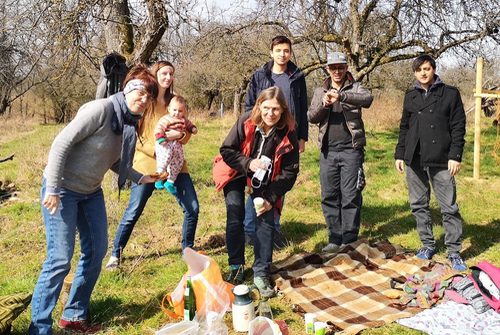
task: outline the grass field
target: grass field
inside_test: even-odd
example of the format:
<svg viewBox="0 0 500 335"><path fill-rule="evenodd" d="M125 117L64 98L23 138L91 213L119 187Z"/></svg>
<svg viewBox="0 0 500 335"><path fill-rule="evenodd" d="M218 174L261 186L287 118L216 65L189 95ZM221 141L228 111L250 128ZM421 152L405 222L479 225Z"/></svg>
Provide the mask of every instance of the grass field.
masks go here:
<svg viewBox="0 0 500 335"><path fill-rule="evenodd" d="M165 294L172 291L187 268L181 258L180 244L182 213L174 199L167 192L157 192L150 200L125 250L122 270L114 272L103 271L93 295L91 307L93 319L106 325L105 334L152 334L169 320L160 309L160 302ZM29 126L15 121L3 120L5 132L0 137L0 158L15 152L15 160L0 164L1 189L15 189L16 197L2 199L0 206L0 295L32 291L45 255L45 239L38 195L42 172L52 140L62 126ZM465 222L464 231L463 255L470 266L484 259L500 265L500 187L499 150L500 140L495 129L485 120L483 126L481 156L481 180L472 180L473 132L468 131L463 168L457 179L458 199ZM420 245L408 204L405 178L394 171L393 151L397 137L397 130L369 130L366 163L367 186L364 192L361 235L372 240L386 239L411 250L419 249ZM211 237L224 232L225 208L222 194L215 192L211 180L211 162L234 119L231 115L221 120L193 117L200 131L185 148L190 169L198 194L201 209L196 244L219 263L223 272L227 273L227 255L224 247L213 243ZM327 234L320 204L318 150L315 145L316 131L312 126L305 154L301 154L301 171L295 186L287 196L282 221L282 229L290 242L290 246L274 254L275 261L303 251L319 251L326 244ZM110 188L111 180L107 175L104 185L108 212L110 241L128 200L128 191L123 191L120 196ZM286 320L292 334L303 334L303 321L298 314L293 313L285 299L279 297L270 300L275 318ZM437 260L446 260L439 210L433 199L433 213L438 246ZM361 334L421 334L396 324L392 324L382 328L366 330ZM14 323L13 334L26 334L29 322L29 310L22 313ZM251 264L253 259L252 250L247 247L247 263ZM58 320L61 310L59 305L55 310L54 319ZM227 324L231 326L230 315L226 315ZM252 282L249 274L246 281Z"/></svg>

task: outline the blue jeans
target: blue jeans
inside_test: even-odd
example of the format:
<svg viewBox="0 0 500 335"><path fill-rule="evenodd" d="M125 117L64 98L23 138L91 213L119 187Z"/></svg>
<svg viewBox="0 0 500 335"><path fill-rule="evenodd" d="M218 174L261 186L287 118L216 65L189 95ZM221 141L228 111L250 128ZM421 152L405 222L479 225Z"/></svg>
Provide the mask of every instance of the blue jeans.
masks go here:
<svg viewBox="0 0 500 335"><path fill-rule="evenodd" d="M81 194L62 188L60 195L60 202L57 210L52 216L42 204L42 213L46 230L47 254L32 297L32 318L28 333L32 335L45 334L52 334L52 319L51 315L59 297L63 284L64 279L70 270L72 257L74 252L76 233L78 229L80 241L81 256L77 266L68 299L61 318L68 321L78 321L87 319L91 294L101 271L102 261L106 253L108 240L107 225L107 218L102 188L91 194ZM39 198L44 199L46 189L44 179Z"/></svg>
<svg viewBox="0 0 500 335"><path fill-rule="evenodd" d="M245 211L244 190L246 183L245 178L239 178L229 182L224 188L224 193L226 205L227 218L226 227L226 242L228 253L228 261L230 265L236 265L245 264L244 252L245 250L245 243L243 222ZM269 277L272 260L274 229L274 214L275 210L274 208L269 211L256 218L256 225L254 249L255 260L253 266L254 276Z"/></svg>
<svg viewBox="0 0 500 335"><path fill-rule="evenodd" d="M431 185L441 210L443 224L445 231L445 244L449 253L459 253L461 249L461 242L463 221L459 212L459 207L456 201L456 186L454 177L451 176L447 168L433 167L421 168L418 163L407 167L406 172L409 194L409 200L412 213L416 220L417 228L422 244L426 247L435 248L435 240L433 235L431 214L430 207L430 199Z"/></svg>
<svg viewBox="0 0 500 335"><path fill-rule="evenodd" d="M358 171L362 166L364 159L364 154L363 150L346 149L341 151L322 151L320 154L320 178L322 201L322 209L329 232L329 242L338 245L351 243L357 240L360 227L360 218L362 203L362 195L361 191L357 189Z"/></svg>
<svg viewBox="0 0 500 335"><path fill-rule="evenodd" d="M255 238L256 228L256 224L257 218L252 198L249 196L245 204L245 216L243 221L245 234ZM274 227L276 231L280 231L280 214L278 211L274 211ZM284 195L282 198L282 204L281 211L283 210L284 204Z"/></svg>
<svg viewBox="0 0 500 335"><path fill-rule="evenodd" d="M134 183L131 188L129 203L121 220L118 227L113 246L112 255L119 258L129 239L134 227L142 213L147 202L155 189L154 183L145 184L139 185ZM199 212L199 204L192 180L188 173L180 173L175 182L177 189L176 200L182 208L184 213L184 217L182 233L182 240L181 244L183 249L187 247L193 247Z"/></svg>

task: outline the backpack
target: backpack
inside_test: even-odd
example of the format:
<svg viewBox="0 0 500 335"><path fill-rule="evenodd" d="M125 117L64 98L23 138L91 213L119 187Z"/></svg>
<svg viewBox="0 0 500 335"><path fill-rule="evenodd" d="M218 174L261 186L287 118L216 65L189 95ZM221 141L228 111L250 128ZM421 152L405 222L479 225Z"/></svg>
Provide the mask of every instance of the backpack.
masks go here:
<svg viewBox="0 0 500 335"><path fill-rule="evenodd" d="M103 62L100 67L101 75L97 86L96 93L96 99L105 98L110 96L120 91L122 83L126 76L128 71L126 64L126 59L121 55L114 52L109 54L104 58Z"/></svg>

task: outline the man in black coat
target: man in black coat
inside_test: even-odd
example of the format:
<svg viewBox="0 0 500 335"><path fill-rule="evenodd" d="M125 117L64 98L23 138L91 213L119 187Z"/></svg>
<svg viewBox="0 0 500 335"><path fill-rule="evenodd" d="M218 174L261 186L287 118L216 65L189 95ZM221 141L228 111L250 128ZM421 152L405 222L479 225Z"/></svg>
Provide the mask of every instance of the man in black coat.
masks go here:
<svg viewBox="0 0 500 335"><path fill-rule="evenodd" d="M457 88L446 85L435 72L436 66L435 60L431 56L421 55L414 60L412 66L416 80L414 87L407 92L404 99L403 112L400 124L400 133L395 152L395 165L398 172L403 173L406 165L406 176L408 185L410 206L417 223L417 228L423 247L417 252L416 256L422 259L430 260L436 252L435 241L433 234L431 214L429 205L431 185L441 209L443 225L445 230L445 242L452 267L458 271L465 271L467 267L460 256L462 229L463 223L456 200L456 191L455 176L460 171L463 149L465 142L465 114L460 93Z"/></svg>

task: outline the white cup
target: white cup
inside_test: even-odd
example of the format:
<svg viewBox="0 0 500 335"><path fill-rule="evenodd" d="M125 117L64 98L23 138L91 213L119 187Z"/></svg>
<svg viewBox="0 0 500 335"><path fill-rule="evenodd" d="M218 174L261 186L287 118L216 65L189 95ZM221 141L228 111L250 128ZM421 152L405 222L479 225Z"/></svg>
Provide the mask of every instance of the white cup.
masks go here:
<svg viewBox="0 0 500 335"><path fill-rule="evenodd" d="M318 322L314 322L314 335L325 335L326 333L326 329L327 325L325 322L321 322L317 321Z"/></svg>
<svg viewBox="0 0 500 335"><path fill-rule="evenodd" d="M312 313L306 313L305 315L304 313L305 324L306 334L314 335L314 326L315 320L316 322L315 315Z"/></svg>
<svg viewBox="0 0 500 335"><path fill-rule="evenodd" d="M255 197L253 200L255 210L258 211L263 208L264 204L264 199L261 197Z"/></svg>

